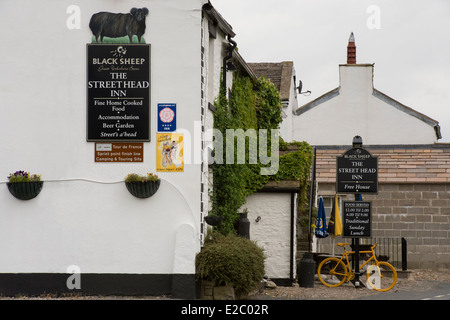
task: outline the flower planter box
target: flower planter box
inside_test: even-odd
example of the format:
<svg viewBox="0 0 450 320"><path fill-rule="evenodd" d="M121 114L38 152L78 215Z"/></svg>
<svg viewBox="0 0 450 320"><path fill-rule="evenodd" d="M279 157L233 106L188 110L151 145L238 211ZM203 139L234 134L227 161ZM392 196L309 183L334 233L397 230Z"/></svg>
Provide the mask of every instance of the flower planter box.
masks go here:
<svg viewBox="0 0 450 320"><path fill-rule="evenodd" d="M142 199L150 197L156 193L159 188L160 184L160 180L155 181L135 182L125 182L126 187L129 192L134 196Z"/></svg>
<svg viewBox="0 0 450 320"><path fill-rule="evenodd" d="M30 182L8 182L7 185L9 192L16 198L22 200L29 200L34 198L41 192L43 185L43 181L32 181Z"/></svg>
<svg viewBox="0 0 450 320"><path fill-rule="evenodd" d="M235 291L232 285L222 286L215 286L213 281L202 280L201 283L200 300L236 300Z"/></svg>

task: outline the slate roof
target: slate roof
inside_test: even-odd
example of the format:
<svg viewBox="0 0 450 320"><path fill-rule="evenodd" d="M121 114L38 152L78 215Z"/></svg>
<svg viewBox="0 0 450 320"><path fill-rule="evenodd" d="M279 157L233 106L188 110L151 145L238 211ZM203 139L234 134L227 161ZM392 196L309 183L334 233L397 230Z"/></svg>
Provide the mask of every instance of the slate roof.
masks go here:
<svg viewBox="0 0 450 320"><path fill-rule="evenodd" d="M432 145L400 146L383 146L363 147L367 150L374 156L378 157L378 183L450 183L450 144L446 143L439 143ZM341 155L351 147L336 146L322 147L316 147L316 180L320 183L336 183L336 157Z"/></svg>
<svg viewBox="0 0 450 320"><path fill-rule="evenodd" d="M293 75L293 61L283 61L285 62L269 63L271 62L253 63L248 63L248 64L258 78L262 76L266 79L271 81L275 85L279 92L281 101L289 100L291 83Z"/></svg>

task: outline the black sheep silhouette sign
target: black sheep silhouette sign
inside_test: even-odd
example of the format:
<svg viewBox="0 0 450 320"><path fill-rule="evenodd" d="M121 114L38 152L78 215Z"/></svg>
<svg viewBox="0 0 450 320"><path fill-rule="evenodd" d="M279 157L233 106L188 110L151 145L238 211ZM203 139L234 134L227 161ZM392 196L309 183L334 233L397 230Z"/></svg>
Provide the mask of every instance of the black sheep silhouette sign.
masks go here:
<svg viewBox="0 0 450 320"><path fill-rule="evenodd" d="M145 21L149 12L147 8L132 8L129 14L102 12L94 13L90 20L89 26L93 33L92 43L87 45L87 141L122 141L135 142L150 141L150 87L151 45L146 43L143 37L146 28Z"/></svg>
<svg viewBox="0 0 450 320"><path fill-rule="evenodd" d="M120 13L100 12L93 14L90 20L89 26L94 36L91 43L145 43L145 39L142 37L145 32L146 26L146 17L149 12L148 8L132 8L128 14Z"/></svg>

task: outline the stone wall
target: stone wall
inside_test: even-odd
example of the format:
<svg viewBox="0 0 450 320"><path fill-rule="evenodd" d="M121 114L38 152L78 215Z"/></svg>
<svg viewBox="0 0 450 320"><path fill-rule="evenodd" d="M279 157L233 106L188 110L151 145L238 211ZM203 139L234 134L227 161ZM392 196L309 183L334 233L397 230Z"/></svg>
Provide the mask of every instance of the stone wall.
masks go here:
<svg viewBox="0 0 450 320"><path fill-rule="evenodd" d="M408 268L423 268L436 270L450 267L450 143L437 143L429 145L374 145L365 147L372 155L378 158L378 195L363 194L365 200L372 201L372 236L380 238L391 238L398 239L405 238L407 242L407 250ZM342 155L350 146L321 146L317 148L316 166L317 197L323 196L328 204L327 216L329 217L331 209L329 200L335 195L336 171L336 157ZM340 248L332 247L333 239L329 237L323 240L319 240L319 250L338 253ZM355 197L351 194L339 195L340 201L352 201ZM344 239L336 237L335 242L342 241L350 242L350 238Z"/></svg>
<svg viewBox="0 0 450 320"><path fill-rule="evenodd" d="M450 184L381 184L378 195L366 196L365 200L372 200L373 212L373 234L377 237L404 237L408 244L408 265L412 268L426 268L437 269L450 267Z"/></svg>
<svg viewBox="0 0 450 320"><path fill-rule="evenodd" d="M379 192L375 195L364 195L364 201L372 201L372 236L378 238L394 238L398 239L405 238L407 242L407 256L409 269L419 268L432 269L436 270L450 268L450 184L379 184ZM350 242L349 238L331 237L319 240L319 250L323 252L333 252L333 242ZM320 184L318 195L334 195L334 184ZM353 195L343 195L340 200L353 201ZM343 252L338 248L334 248L336 254ZM331 214L327 211L327 218Z"/></svg>

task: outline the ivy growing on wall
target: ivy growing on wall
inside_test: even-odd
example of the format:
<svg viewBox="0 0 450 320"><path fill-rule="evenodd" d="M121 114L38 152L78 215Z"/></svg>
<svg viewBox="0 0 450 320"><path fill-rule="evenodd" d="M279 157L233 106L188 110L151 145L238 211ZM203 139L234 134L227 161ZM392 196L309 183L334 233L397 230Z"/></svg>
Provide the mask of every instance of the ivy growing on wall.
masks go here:
<svg viewBox="0 0 450 320"><path fill-rule="evenodd" d="M239 218L238 210L245 204L247 196L260 189L270 180L282 180L286 179L299 181L301 192L300 199L305 199L307 195L307 185L312 158L312 148L305 142L296 142L296 151L280 156L278 172L273 175L260 175L262 165L259 161L255 163L249 163L249 153L248 142L246 146L246 159L245 164L237 164L237 159L231 163L229 161L222 163L214 163L211 167L213 175L213 188L210 196L212 205L211 215L223 216L222 222L218 228L221 233L226 234L235 233L234 225ZM277 129L282 121L281 112L282 107L278 90L271 82L261 77L255 81L237 72L234 75L233 84L227 100L225 88L221 87L220 93L215 102L214 127L222 132L223 142L222 146L223 150L215 150L216 153L221 151L224 156L226 152L226 129L242 129L246 131L250 129L268 129L268 144L267 149L270 153L270 129ZM280 138L280 150L289 146ZM236 158L236 144L234 143L234 154Z"/></svg>

